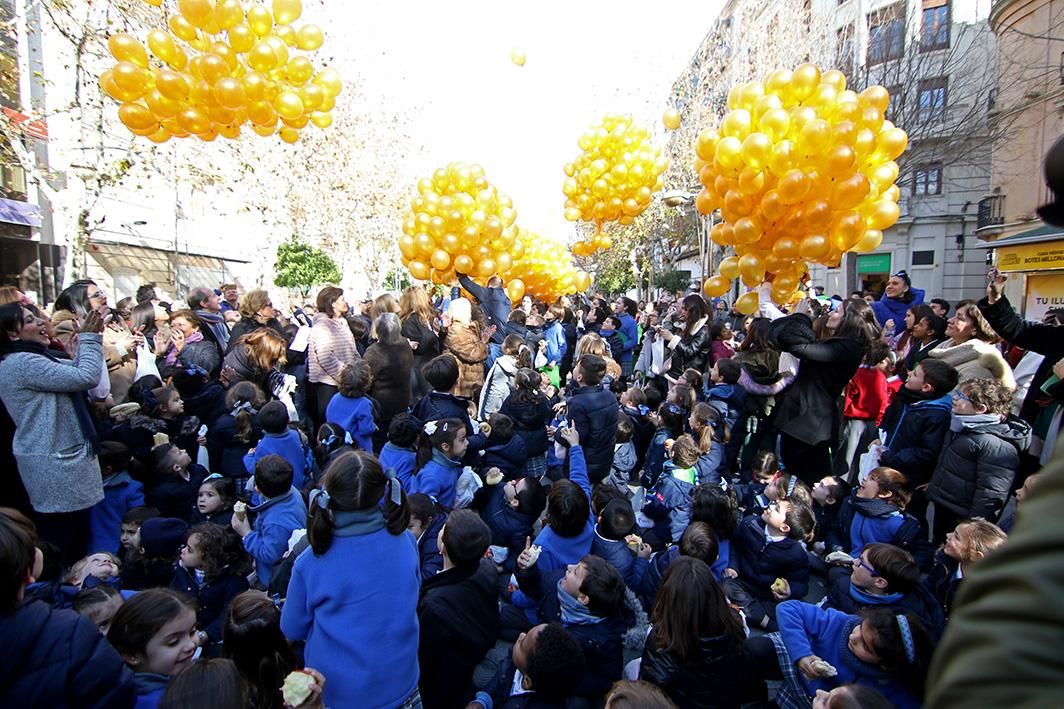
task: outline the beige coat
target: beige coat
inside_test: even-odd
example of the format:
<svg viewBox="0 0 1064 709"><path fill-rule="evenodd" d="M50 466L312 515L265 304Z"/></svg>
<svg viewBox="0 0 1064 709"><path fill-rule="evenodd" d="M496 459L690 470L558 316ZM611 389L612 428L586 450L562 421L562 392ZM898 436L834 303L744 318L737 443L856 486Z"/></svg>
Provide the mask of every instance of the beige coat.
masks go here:
<svg viewBox="0 0 1064 709"><path fill-rule="evenodd" d="M485 364L488 354L487 345L483 342L479 325L475 323L468 325L456 321L449 326L443 348L458 360L459 368L459 380L455 394L472 399L484 384L485 378Z"/></svg>

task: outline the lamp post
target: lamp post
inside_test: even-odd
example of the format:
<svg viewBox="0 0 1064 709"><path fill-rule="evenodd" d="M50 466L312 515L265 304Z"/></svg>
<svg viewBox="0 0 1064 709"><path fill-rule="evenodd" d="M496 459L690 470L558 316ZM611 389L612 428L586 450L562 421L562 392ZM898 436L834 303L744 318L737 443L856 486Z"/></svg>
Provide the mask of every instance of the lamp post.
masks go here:
<svg viewBox="0 0 1064 709"><path fill-rule="evenodd" d="M702 215L695 210L698 221L698 236L699 262L701 270L701 279L703 282L714 269L712 244L708 242L707 218ZM700 187L690 187L685 190L668 190L661 195L662 203L670 207L695 209L694 204ZM712 213L708 217L708 228L713 226L714 217Z"/></svg>

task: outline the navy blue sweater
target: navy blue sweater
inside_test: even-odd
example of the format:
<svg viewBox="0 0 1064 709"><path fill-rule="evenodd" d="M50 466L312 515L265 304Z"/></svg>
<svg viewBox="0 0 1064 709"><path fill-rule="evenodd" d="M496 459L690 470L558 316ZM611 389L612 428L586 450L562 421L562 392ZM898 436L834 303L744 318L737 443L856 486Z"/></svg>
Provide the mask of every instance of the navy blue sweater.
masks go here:
<svg viewBox="0 0 1064 709"><path fill-rule="evenodd" d="M767 541L765 533L765 524L759 517L749 516L742 521L732 541L730 567L738 571L738 578L752 595L763 600L773 599L771 587L777 577L789 581L791 598L803 598L808 592L809 574L807 553L800 542L790 538L775 542Z"/></svg>

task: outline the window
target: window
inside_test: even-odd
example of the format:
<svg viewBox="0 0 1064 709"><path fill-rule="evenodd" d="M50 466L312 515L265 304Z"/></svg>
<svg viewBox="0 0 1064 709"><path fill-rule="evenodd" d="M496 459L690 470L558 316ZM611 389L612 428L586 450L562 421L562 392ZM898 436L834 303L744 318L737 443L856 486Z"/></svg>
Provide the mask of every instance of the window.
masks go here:
<svg viewBox="0 0 1064 709"><path fill-rule="evenodd" d="M867 57L867 62L869 66L900 58L903 54L905 29L904 16L904 3L897 3L869 15L869 41Z"/></svg>
<svg viewBox="0 0 1064 709"><path fill-rule="evenodd" d="M914 173L912 191L914 196L940 195L942 191L942 166L938 163L934 163L915 167Z"/></svg>
<svg viewBox="0 0 1064 709"><path fill-rule="evenodd" d="M919 81L918 113L918 120L923 123L941 121L945 118L947 95L947 80L945 76L931 79Z"/></svg>
<svg viewBox="0 0 1064 709"><path fill-rule="evenodd" d="M836 57L836 66L848 77L853 76L855 48L854 39L855 25L851 24L841 28L837 32Z"/></svg>
<svg viewBox="0 0 1064 709"><path fill-rule="evenodd" d="M10 0L0 0L0 105L16 110L20 109L19 90L19 72L17 35L14 24L14 3Z"/></svg>
<svg viewBox="0 0 1064 709"><path fill-rule="evenodd" d="M935 261L935 250L922 250L913 252L911 262L912 266L917 266L934 265Z"/></svg>
<svg viewBox="0 0 1064 709"><path fill-rule="evenodd" d="M948 48L950 43L950 10L948 0L923 0L922 7L921 32L921 51L930 51Z"/></svg>
<svg viewBox="0 0 1064 709"><path fill-rule="evenodd" d="M897 117L904 116L905 92L905 87L899 84L886 87L890 97L889 103L884 115L886 119L896 123L898 122Z"/></svg>

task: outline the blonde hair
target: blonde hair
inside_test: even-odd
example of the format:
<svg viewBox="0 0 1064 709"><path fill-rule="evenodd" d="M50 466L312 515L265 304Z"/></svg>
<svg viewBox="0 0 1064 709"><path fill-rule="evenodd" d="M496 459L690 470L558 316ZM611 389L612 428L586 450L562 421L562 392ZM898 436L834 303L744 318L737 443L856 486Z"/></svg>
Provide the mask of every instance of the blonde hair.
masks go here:
<svg viewBox="0 0 1064 709"><path fill-rule="evenodd" d="M20 302L20 296L21 294L18 288L13 286L2 286L0 289L0 305L4 305L12 303Z"/></svg>
<svg viewBox="0 0 1064 709"><path fill-rule="evenodd" d="M399 304L396 300L395 297L388 293L384 293L376 298L373 302L370 309L370 317L371 321L375 321L379 315L387 312L399 314L400 310Z"/></svg>
<svg viewBox="0 0 1064 709"><path fill-rule="evenodd" d="M607 343L597 333L587 333L578 342L575 360L585 355L591 354L606 358L610 357Z"/></svg>
<svg viewBox="0 0 1064 709"><path fill-rule="evenodd" d="M1007 542L1007 534L996 525L982 518L977 517L957 524L957 531L962 527L966 528L966 537L964 551L964 562L971 563L979 560L992 550Z"/></svg>
<svg viewBox="0 0 1064 709"><path fill-rule="evenodd" d="M671 454L673 462L678 466L682 468L689 468L695 465L702 452L699 446L691 435L685 434L675 440L671 449Z"/></svg>
<svg viewBox="0 0 1064 709"><path fill-rule="evenodd" d="M236 344L243 344L250 359L258 369L269 370L286 362L287 344L284 339L271 329L262 327L239 338Z"/></svg>
<svg viewBox="0 0 1064 709"><path fill-rule="evenodd" d="M272 301L269 295L264 289L252 289L246 293L239 299L239 312L242 317L252 319L265 307Z"/></svg>
<svg viewBox="0 0 1064 709"><path fill-rule="evenodd" d="M64 582L76 585L81 585L84 581L83 573L91 558L99 554L106 556L114 565L117 572L121 567L121 562L115 554L108 552L98 552L87 556L74 563L63 579Z"/></svg>
<svg viewBox="0 0 1064 709"><path fill-rule="evenodd" d="M404 290L399 299L399 319L403 324L412 315L416 315L424 325L431 326L435 314L428 294L424 289L417 286L411 286Z"/></svg>

